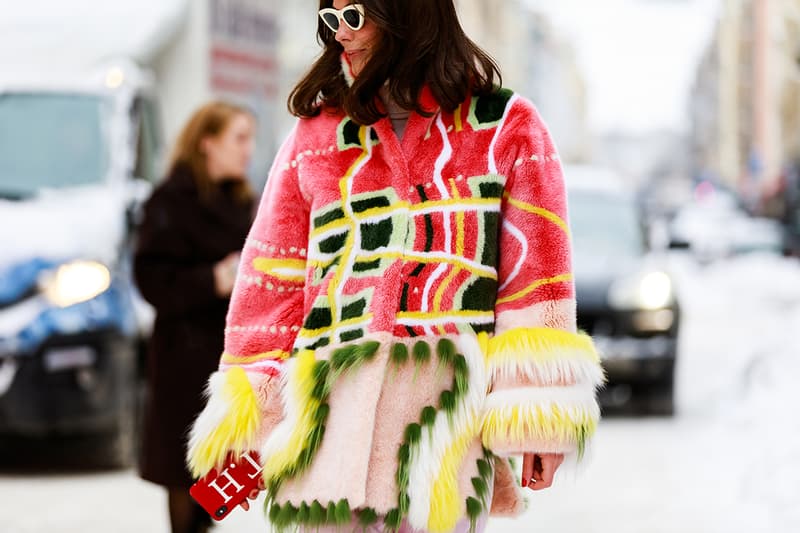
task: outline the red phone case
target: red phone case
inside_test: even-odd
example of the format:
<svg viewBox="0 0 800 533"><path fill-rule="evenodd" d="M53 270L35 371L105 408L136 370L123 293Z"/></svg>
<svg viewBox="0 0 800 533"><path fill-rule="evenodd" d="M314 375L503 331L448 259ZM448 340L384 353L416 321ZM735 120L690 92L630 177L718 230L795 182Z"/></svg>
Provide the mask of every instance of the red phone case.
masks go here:
<svg viewBox="0 0 800 533"><path fill-rule="evenodd" d="M206 476L195 483L190 489L190 494L209 514L215 521L221 521L247 497L253 489L257 488L262 469L259 456L256 452L251 451L243 455L237 461L234 455L229 455L225 463L227 467L218 474L213 470Z"/></svg>

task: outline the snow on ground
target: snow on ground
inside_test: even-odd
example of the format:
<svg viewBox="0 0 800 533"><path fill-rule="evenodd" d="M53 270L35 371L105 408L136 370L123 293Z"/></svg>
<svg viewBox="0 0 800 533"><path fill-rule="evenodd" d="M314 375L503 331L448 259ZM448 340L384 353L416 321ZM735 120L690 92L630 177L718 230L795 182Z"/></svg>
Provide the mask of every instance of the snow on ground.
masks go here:
<svg viewBox="0 0 800 533"><path fill-rule="evenodd" d="M556 488L531 495L531 509L519 521L496 520L490 525L489 533L540 532L587 533L744 533L758 532L793 533L800 531L800 489L800 418L793 411L800 362L800 262L754 255L700 267L684 256L673 259L684 310L680 363L678 369L678 416L673 419L607 419L602 422L594 444L592 460L578 480L560 479ZM115 533L139 532L164 533L168 532L165 500L161 489L140 480L131 472L104 474L42 475L0 473L1 530L5 533L59 532L104 533L113 525ZM217 533L266 532L260 502L248 513L237 511L223 522Z"/></svg>
<svg viewBox="0 0 800 533"><path fill-rule="evenodd" d="M759 532L793 533L800 530L800 489L800 418L793 412L800 369L800 263L770 255L748 255L702 267L684 255L671 258L684 313L678 379L678 416L674 419L609 419L602 422L595 441L593 459L583 476L531 497L532 506L521 523L495 521L489 533L516 531L648 533L718 533Z"/></svg>
<svg viewBox="0 0 800 533"><path fill-rule="evenodd" d="M678 369L680 408L685 415L703 416L719 430L720 442L706 453L724 456L737 473L743 500L756 502L768 509L773 526L763 531L800 531L800 491L797 487L800 474L800 421L796 411L798 377L800 373L800 263L769 255L750 255L732 261L684 271L681 277L681 293L688 305L685 323L687 327L682 338L685 357Z"/></svg>
<svg viewBox="0 0 800 533"><path fill-rule="evenodd" d="M722 412L747 410L754 396L761 393L758 387L759 375L777 369L775 386L785 384L779 368L785 363L787 371L800 369L800 335L793 334L800 319L800 266L797 262L769 255L752 255L702 267L680 257L675 261L677 285L684 312L681 339L682 358L678 368L679 399L681 411L688 413L714 415ZM778 394L784 390L776 387L773 393Z"/></svg>

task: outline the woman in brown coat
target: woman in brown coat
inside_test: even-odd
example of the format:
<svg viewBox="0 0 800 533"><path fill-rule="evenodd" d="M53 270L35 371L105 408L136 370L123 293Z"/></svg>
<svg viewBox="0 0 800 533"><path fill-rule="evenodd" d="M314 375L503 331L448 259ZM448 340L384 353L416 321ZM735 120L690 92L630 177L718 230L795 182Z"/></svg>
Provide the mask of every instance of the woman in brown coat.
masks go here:
<svg viewBox="0 0 800 533"><path fill-rule="evenodd" d="M168 489L170 519L173 533L206 531L209 522L208 515L190 499L188 489L193 480L183 465L188 427L202 408L202 393L209 375L216 370L223 345L225 317L242 247L252 220L253 197L245 177L253 149L254 123L252 115L244 109L224 102L211 102L197 111L179 137L167 178L155 191L146 205L135 257L135 275L141 294L155 307L156 317L148 352L147 392L140 472L143 478Z"/></svg>

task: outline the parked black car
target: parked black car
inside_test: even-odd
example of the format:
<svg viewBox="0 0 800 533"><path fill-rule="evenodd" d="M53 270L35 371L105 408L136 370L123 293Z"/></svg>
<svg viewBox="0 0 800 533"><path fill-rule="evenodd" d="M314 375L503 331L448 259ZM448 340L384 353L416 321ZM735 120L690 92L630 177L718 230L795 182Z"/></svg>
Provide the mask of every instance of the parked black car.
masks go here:
<svg viewBox="0 0 800 533"><path fill-rule="evenodd" d="M677 355L680 308L671 278L664 267L661 255L649 249L646 235L634 196L605 173L583 168L566 170L572 235L574 244L578 321L578 327L592 335L600 352L608 378L608 386L600 393L603 406L629 405L648 414L671 415L674 411L674 372Z"/></svg>

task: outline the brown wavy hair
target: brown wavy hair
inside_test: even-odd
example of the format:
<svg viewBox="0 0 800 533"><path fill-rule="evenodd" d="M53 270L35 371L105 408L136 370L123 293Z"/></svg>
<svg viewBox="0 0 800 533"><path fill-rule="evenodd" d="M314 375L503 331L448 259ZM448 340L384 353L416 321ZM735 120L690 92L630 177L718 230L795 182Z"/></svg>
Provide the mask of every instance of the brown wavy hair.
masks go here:
<svg viewBox="0 0 800 533"><path fill-rule="evenodd" d="M389 97L401 107L430 117L421 107L419 98L422 87L427 84L439 105L451 113L472 93L480 95L491 93L502 81L499 68L491 57L467 37L458 19L453 0L358 0L365 6L366 16L379 28L380 42L350 88L347 84L341 66L342 47L335 39L335 34L319 19L317 33L318 41L324 48L321 55L289 96L288 108L293 115L306 118L318 115L324 106L341 109L360 125L371 125L384 116L378 107L376 95L388 80ZM320 9L331 7L334 0L319 0Z"/></svg>
<svg viewBox="0 0 800 533"><path fill-rule="evenodd" d="M245 115L255 119L254 114L247 108L228 102L216 100L206 103L195 111L179 135L170 158L169 175L173 175L187 168L194 179L202 201L209 202L220 192L221 184L209 176L207 158L201 146L204 139L222 134L234 118L240 115ZM242 176L243 180L229 180L225 187L230 187L233 196L239 204L247 204L253 201L254 195L246 176Z"/></svg>

